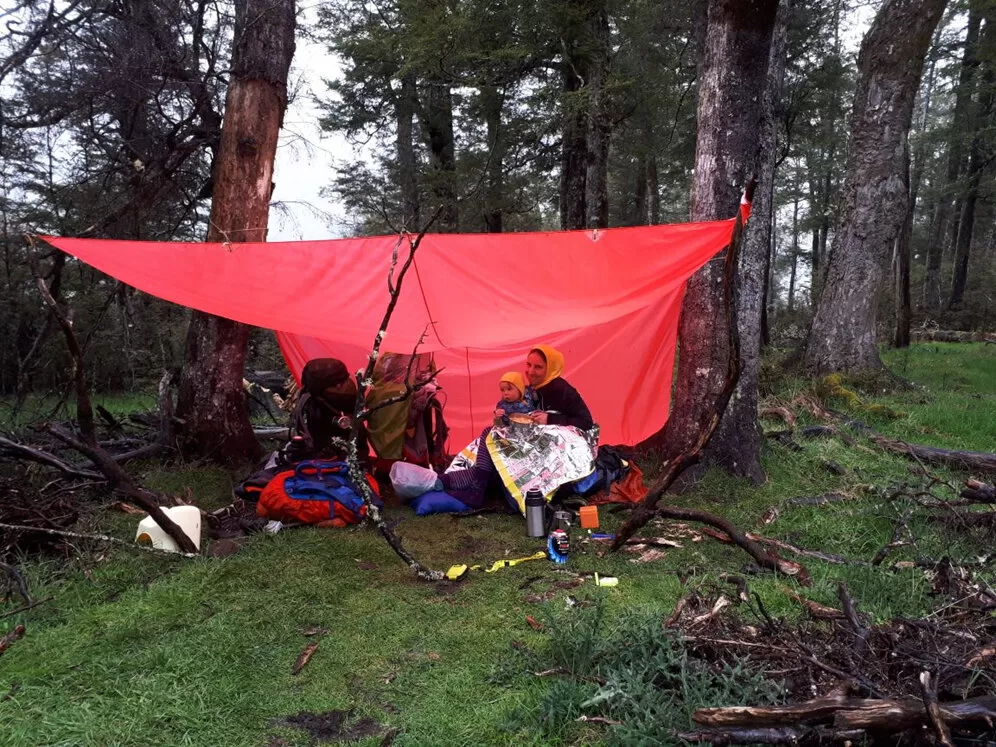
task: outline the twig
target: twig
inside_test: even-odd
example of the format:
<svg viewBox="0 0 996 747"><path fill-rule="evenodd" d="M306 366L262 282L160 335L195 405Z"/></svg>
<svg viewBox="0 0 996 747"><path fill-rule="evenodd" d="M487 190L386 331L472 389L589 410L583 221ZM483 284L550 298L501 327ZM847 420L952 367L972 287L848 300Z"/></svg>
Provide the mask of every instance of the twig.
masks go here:
<svg viewBox="0 0 996 747"><path fill-rule="evenodd" d="M945 747L954 747L951 738L950 731L944 721L939 708L936 689L936 684L929 671L922 671L919 676L923 697L924 706L930 722L937 734L939 742Z"/></svg>
<svg viewBox="0 0 996 747"><path fill-rule="evenodd" d="M54 599L54 596L50 596L45 598L38 600L32 602L12 611L6 612L0 615L0 619L13 616L21 613Z"/></svg>
<svg viewBox="0 0 996 747"><path fill-rule="evenodd" d="M842 604L843 611L855 634L855 653L859 658L863 657L868 645L867 640L869 635L869 631L859 617L853 598L850 595L846 583L842 581L838 585L838 597Z"/></svg>
<svg viewBox="0 0 996 747"><path fill-rule="evenodd" d="M909 543L901 541L901 536L905 533L909 532L908 524L912 515L912 509L908 509L896 524L890 541L878 551L871 561L872 566L876 566L881 564L892 549L903 546Z"/></svg>
<svg viewBox="0 0 996 747"><path fill-rule="evenodd" d="M200 557L199 553L174 552L123 540L103 534L90 534L39 527L0 523L0 528L26 533L35 532L80 539L105 542L147 552L175 557L193 558Z"/></svg>
<svg viewBox="0 0 996 747"><path fill-rule="evenodd" d="M783 541L747 532L746 537L760 544L767 545L788 551L800 556L813 558L832 564L865 567L871 566L867 562L859 560L852 560L839 555L804 549Z"/></svg>
<svg viewBox="0 0 996 747"><path fill-rule="evenodd" d="M372 490L367 482L364 470L359 459L358 444L361 425L369 414L365 405L366 394L373 381L373 374L379 357L382 343L401 292L404 279L415 258L415 254L428 229L443 210L442 205L414 239L404 235L400 236L394 248L388 278L390 298L364 369L356 374L358 392L348 442L344 443L350 477L360 491L367 508L367 518L374 523L378 530L395 552L415 573L418 578L431 581L441 581L446 577L443 571L425 567L405 549L400 538L386 522L375 502ZM395 273L399 259L399 248L404 238L408 238L409 252L395 279Z"/></svg>

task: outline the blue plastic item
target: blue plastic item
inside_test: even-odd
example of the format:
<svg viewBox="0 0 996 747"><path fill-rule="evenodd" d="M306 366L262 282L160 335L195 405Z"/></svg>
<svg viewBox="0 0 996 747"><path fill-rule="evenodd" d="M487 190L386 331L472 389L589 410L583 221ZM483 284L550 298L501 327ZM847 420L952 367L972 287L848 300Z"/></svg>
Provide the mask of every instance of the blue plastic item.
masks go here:
<svg viewBox="0 0 996 747"><path fill-rule="evenodd" d="M410 505L418 516L424 516L437 513L456 513L468 511L469 507L445 491L429 491L412 500Z"/></svg>

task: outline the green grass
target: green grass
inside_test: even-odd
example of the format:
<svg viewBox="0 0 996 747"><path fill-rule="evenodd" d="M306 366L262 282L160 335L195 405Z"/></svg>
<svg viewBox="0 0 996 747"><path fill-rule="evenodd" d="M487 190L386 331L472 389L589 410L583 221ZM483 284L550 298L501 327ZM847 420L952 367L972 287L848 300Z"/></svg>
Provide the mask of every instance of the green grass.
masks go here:
<svg viewBox="0 0 996 747"><path fill-rule="evenodd" d="M572 586L574 578L545 561L528 562L490 574L474 571L458 583L432 585L416 581L375 531L365 527L346 530L293 529L274 536L253 536L233 557L186 560L82 543L73 560L32 559L24 563L36 598L54 598L28 612L0 620L0 636L21 621L28 633L0 657L0 698L16 683L12 697L0 704L0 743L15 745L227 745L312 744L308 734L281 721L300 712L351 711L350 725L365 717L398 731L394 745L458 745L637 744L632 732L576 722L576 710L597 691L565 678L536 678L528 667L562 657L581 668L596 649L617 651L614 667L638 667L662 651L680 664L681 653L631 631L669 612L678 598L693 588L730 591L719 575L742 572L750 558L740 550L709 539L690 540L655 562L636 564L629 553L600 557L596 545L574 538L569 571L618 576L619 587ZM667 497L671 503L722 513L740 527L808 548L868 561L891 538L894 518L913 506L909 498L889 499L899 485L923 485L907 460L877 451L870 453L833 439L802 442L801 453L771 442L764 447L768 483L756 488L712 470L690 494ZM996 347L970 344L931 344L885 355L894 371L924 388L866 397L907 413L905 418L868 422L886 435L952 448L991 450L996 419ZM845 580L860 609L878 620L922 614L936 604L924 571L845 567L800 557L813 578L810 588L771 574L745 576L771 616L792 620L802 614L785 587L835 607L837 584ZM417 517L397 507L387 514L414 555L433 568L524 556L538 549L515 516ZM189 490L201 507L224 505L230 500L231 474L212 468L162 470L150 464L130 468L149 486L168 493ZM944 556L971 557L989 551L991 537L952 531L926 521L921 508L910 523L917 545L893 550L888 561ZM694 701L722 696L732 679L713 680L687 670L677 724ZM596 639L571 621L567 597L595 600L602 619ZM111 512L94 514L91 527L131 540L135 518ZM295 677L290 668L309 639L303 629L328 628L309 664ZM853 500L820 506L791 506L790 498L844 492ZM624 656L628 641L639 639L649 652L645 657ZM602 524L611 530L623 516L601 509ZM956 486L965 475L937 469L938 474ZM769 506L781 512L770 526L760 522ZM832 474L822 466L830 460L844 467L845 475ZM644 534L667 535L673 526L649 526ZM383 738L374 734L352 743L377 746ZM528 615L547 624L537 633L526 621Z"/></svg>

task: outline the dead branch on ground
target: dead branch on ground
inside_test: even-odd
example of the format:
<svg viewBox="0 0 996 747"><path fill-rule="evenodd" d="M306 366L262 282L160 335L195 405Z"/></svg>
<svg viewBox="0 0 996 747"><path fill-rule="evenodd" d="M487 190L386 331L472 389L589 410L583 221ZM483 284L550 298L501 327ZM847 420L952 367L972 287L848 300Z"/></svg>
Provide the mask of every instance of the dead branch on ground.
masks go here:
<svg viewBox="0 0 996 747"><path fill-rule="evenodd" d="M763 568L796 578L803 585L808 585L810 581L809 572L800 564L780 557L772 551L766 550L758 543L741 531L731 522L723 517L700 510L675 507L663 507L656 509L654 515L664 518L699 522L720 529L730 541L745 550ZM618 535L613 547L620 545Z"/></svg>
<svg viewBox="0 0 996 747"><path fill-rule="evenodd" d="M27 533L39 533L63 537L102 542L125 547L143 552L166 555L172 557L200 557L198 552L183 552L179 553L123 540L103 534L84 533L33 526L18 525L0 522L0 529L6 529L11 531Z"/></svg>

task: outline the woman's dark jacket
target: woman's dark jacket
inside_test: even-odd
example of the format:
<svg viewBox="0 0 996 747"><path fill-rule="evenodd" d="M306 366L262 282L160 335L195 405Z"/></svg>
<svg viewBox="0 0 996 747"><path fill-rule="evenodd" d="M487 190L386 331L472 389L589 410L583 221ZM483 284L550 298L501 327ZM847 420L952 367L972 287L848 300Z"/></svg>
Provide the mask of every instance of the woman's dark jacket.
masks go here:
<svg viewBox="0 0 996 747"><path fill-rule="evenodd" d="M589 430L593 425L593 420L589 410L578 391L563 378L557 378L540 388L533 391L538 399L537 409L547 411L556 411L548 415L548 424L573 426L583 430Z"/></svg>

